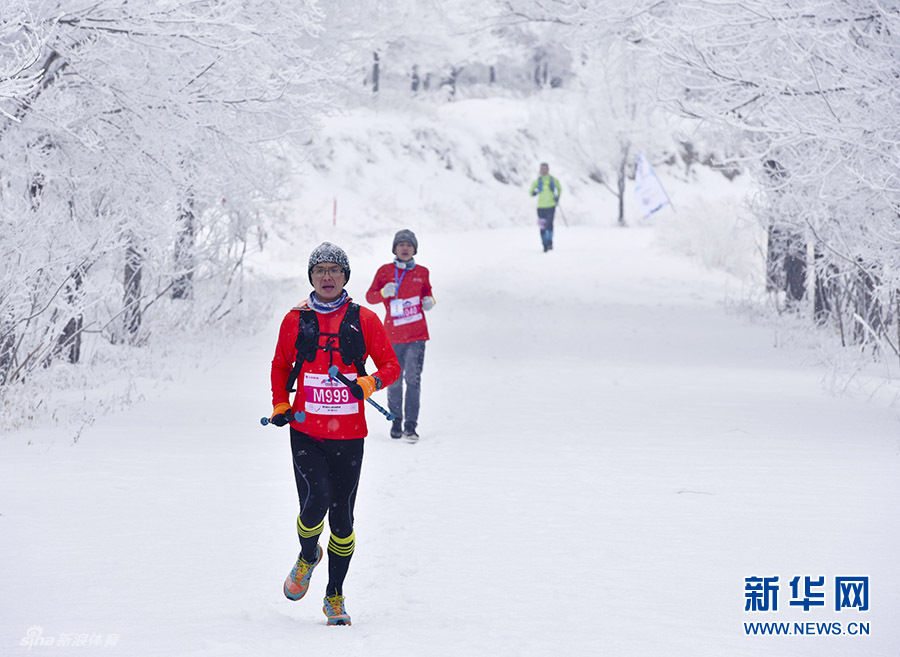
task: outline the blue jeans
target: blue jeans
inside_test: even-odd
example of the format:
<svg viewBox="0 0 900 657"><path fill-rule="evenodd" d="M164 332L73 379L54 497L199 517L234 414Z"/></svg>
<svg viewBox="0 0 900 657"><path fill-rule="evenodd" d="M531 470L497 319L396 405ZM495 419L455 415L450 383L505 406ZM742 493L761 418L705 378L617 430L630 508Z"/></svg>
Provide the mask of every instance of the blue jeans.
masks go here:
<svg viewBox="0 0 900 657"><path fill-rule="evenodd" d="M537 212L538 216L538 224L540 229L541 239L542 243L546 250L547 246L552 246L553 238L553 227L555 211L555 206L548 208L538 208Z"/></svg>
<svg viewBox="0 0 900 657"><path fill-rule="evenodd" d="M387 388L388 406L395 419L404 421L404 427L414 429L417 425L420 403L421 381L421 375L424 363L425 341L421 340L408 343L396 343L392 345L400 363L402 372L398 380ZM406 386L405 405L404 400L403 386L404 382Z"/></svg>

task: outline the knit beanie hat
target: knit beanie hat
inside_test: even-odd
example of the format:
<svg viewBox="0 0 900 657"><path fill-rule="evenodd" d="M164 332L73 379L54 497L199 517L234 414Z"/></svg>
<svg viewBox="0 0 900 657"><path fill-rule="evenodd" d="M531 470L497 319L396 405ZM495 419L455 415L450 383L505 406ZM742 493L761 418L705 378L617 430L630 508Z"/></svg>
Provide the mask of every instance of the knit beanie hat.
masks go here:
<svg viewBox="0 0 900 657"><path fill-rule="evenodd" d="M312 283L311 272L315 265L325 262L332 262L338 264L342 269L345 275L346 281L349 281L350 273L350 268L348 256L340 247L329 242L324 242L313 250L309 258L308 271L308 276L310 283Z"/></svg>
<svg viewBox="0 0 900 657"><path fill-rule="evenodd" d="M411 230L404 229L397 232L393 239L392 254L400 242L408 242L412 244L414 248L414 255L417 254L418 246L417 238Z"/></svg>

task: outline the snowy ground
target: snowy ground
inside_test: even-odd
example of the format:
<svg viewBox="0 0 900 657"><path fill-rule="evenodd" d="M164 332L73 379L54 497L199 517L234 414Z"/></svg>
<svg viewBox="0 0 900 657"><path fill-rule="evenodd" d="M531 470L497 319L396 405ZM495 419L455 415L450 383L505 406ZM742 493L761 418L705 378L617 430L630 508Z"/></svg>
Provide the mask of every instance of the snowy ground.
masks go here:
<svg viewBox="0 0 900 657"><path fill-rule="evenodd" d="M224 350L211 369L195 372L124 413L101 418L72 444L65 429L24 431L0 439L0 655L256 655L319 654L379 656L482 655L738 656L743 655L888 656L900 653L900 570L897 566L900 453L898 410L879 401L832 397L820 385L825 371L804 362L804 353L772 347L772 332L726 310L722 301L734 293L735 280L697 267L654 246L653 230L581 226L558 230L556 251L543 255L535 227L420 235L420 261L431 268L438 304L428 317L433 334L426 356L420 444L389 440L387 422L373 412L357 510L357 550L345 588L353 627L326 628L320 602L326 576L316 573L309 596L294 604L282 598L281 585L296 556L296 502L286 431L258 426L258 417L269 413L268 366L282 312L273 313L267 329ZM745 622L868 623L869 636L746 636ZM376 265L388 260L389 235L346 243L353 268L349 289L360 301ZM778 612L745 613L745 578L778 576L781 585ZM870 611L834 610L834 577L869 576ZM806 612L791 604L790 580L795 576L825 576L826 605ZM309 291L303 276L279 303L284 310Z"/></svg>

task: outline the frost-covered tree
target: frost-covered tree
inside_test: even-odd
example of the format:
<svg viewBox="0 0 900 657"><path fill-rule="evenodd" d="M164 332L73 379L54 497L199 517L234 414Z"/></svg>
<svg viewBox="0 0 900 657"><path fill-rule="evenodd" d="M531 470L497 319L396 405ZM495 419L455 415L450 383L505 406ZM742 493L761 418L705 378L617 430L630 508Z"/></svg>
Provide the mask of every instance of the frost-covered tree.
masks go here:
<svg viewBox="0 0 900 657"><path fill-rule="evenodd" d="M624 205L627 179L634 171L638 155L644 151L650 160L660 159L671 150L677 129L672 115L659 102L656 95L656 81L658 74L654 60L632 42L627 25L624 21L605 33L605 38L586 44L575 69L576 87L583 100L577 104L578 117L570 117L570 140L591 178L607 187L618 199L618 225L625 226Z"/></svg>
<svg viewBox="0 0 900 657"><path fill-rule="evenodd" d="M0 126L0 341L0 382L9 382L64 353L71 361L78 357L73 343L86 333L97 333L112 341L142 342L156 325L219 317L240 300L237 278L251 216L277 196L291 161L283 151L309 132L313 115L323 100L321 60L312 54L321 16L314 2L216 0L206 3L169 0L151 3L38 0L16 13L3 12L5 34L2 66L9 66L10 54L25 52L21 44L40 44L31 67L23 67L17 79L32 82L4 102Z"/></svg>
<svg viewBox="0 0 900 657"><path fill-rule="evenodd" d="M533 87L532 75L537 62L556 64L566 51L565 45L511 14L507 3L500 0L468 0L446 4L435 0L362 0L354 3L333 3L323 7L325 32L334 37L330 40L331 52L345 65L344 84L348 99L355 101L426 94L452 99L461 88L492 84L531 91ZM551 68L549 74L560 75Z"/></svg>
<svg viewBox="0 0 900 657"><path fill-rule="evenodd" d="M536 88L561 86L563 79L563 69L568 73L571 52L584 52L583 45L587 42L605 41L610 31L601 21L595 19L595 15L610 16L610 2L605 0L595 3L585 3L574 0L558 0L550 3L539 0L497 0L497 18L504 26L507 37L525 36L529 42L531 63L531 81ZM589 36L582 38L588 32L594 32Z"/></svg>
<svg viewBox="0 0 900 657"><path fill-rule="evenodd" d="M328 41L336 60L343 62L343 84L350 97L364 98L383 93L388 90L405 94L414 86L414 75L420 75L420 87L431 84L431 74L436 78L444 73L440 68L445 56L454 51L450 34L452 22L440 3L416 0L387 1L383 0L362 0L354 3L334 3L324 8L323 28L332 38ZM383 82L386 77L390 82L387 86Z"/></svg>
<svg viewBox="0 0 900 657"><path fill-rule="evenodd" d="M666 111L657 98L657 80L659 76L657 61L640 44L641 38L634 25L635 7L614 1L587 3L571 0L548 2L541 0L516 0L502 3L506 20L513 25L524 25L534 33L537 42L564 43L572 56L565 69L571 79L565 86L575 94L546 120L572 148L577 158L576 165L595 181L606 186L618 199L618 224L625 225L624 206L627 177L633 172L639 152L644 150L652 160L671 149L676 129L670 112ZM546 82L542 73L536 70L536 81Z"/></svg>
<svg viewBox="0 0 900 657"><path fill-rule="evenodd" d="M814 290L816 316L821 321L833 320L847 338L897 352L896 320L900 282L900 183L900 123L896 120L900 106L900 6L897 2L878 0L806 0L794 1L744 0L736 4L711 0L659 1L637 18L644 36L666 63L670 102L687 115L724 124L743 132L748 159L754 164L763 193L757 201L757 213L770 230L770 275L772 286L784 289L789 299L808 289ZM802 270L812 273L798 282Z"/></svg>

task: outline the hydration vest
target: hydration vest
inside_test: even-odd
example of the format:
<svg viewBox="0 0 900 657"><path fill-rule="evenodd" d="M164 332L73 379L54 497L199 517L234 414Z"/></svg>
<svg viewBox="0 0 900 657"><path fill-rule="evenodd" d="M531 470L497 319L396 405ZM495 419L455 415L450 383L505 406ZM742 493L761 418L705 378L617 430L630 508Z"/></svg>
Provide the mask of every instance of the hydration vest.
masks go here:
<svg viewBox="0 0 900 657"><path fill-rule="evenodd" d="M557 193L556 182L553 176L549 176L549 185L551 192L555 197ZM539 193L543 191L543 176L539 176L536 191Z"/></svg>
<svg viewBox="0 0 900 657"><path fill-rule="evenodd" d="M290 392L294 392L294 385L305 362L313 362L319 350L326 351L329 355L329 367L333 364L334 352L338 352L345 365L354 365L359 376L366 376L365 365L366 347L360 320L360 305L350 302L337 334L329 333L320 333L317 313L309 308L299 309L299 327L295 345L297 352L295 363L289 375L286 388ZM329 336L324 345L319 344L320 335ZM335 338L339 344L336 348L334 344Z"/></svg>

